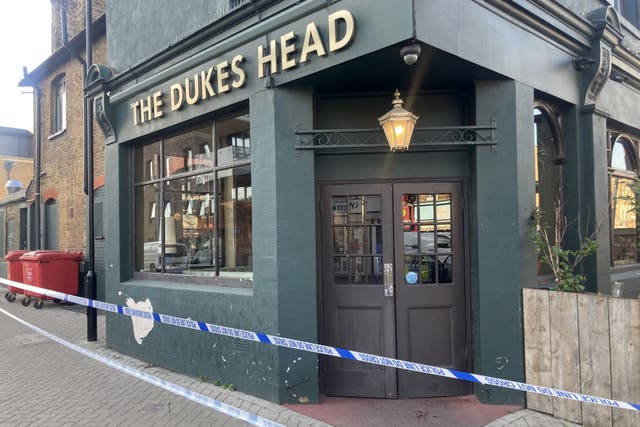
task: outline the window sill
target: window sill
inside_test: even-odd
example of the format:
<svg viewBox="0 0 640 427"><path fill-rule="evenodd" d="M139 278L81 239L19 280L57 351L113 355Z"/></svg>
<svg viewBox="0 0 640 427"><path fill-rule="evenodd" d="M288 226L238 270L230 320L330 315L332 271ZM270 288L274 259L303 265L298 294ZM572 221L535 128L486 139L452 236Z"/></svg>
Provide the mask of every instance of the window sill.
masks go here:
<svg viewBox="0 0 640 427"><path fill-rule="evenodd" d="M206 285L233 288L253 289L253 278L239 278L220 276L205 276L173 274L146 272L139 271L133 273L133 280L148 280L170 282L178 284L185 283L183 284Z"/></svg>
<svg viewBox="0 0 640 427"><path fill-rule="evenodd" d="M60 136L66 132L66 128L59 131L58 131L51 135L47 137L48 140L52 140L56 139Z"/></svg>

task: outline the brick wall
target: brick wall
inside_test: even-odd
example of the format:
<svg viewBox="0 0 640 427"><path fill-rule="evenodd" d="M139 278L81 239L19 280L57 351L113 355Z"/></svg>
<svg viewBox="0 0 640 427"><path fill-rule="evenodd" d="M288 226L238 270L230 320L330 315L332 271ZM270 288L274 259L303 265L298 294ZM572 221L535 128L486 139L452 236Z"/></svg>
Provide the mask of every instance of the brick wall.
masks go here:
<svg viewBox="0 0 640 427"><path fill-rule="evenodd" d="M41 82L41 105L42 109L41 120L42 137L41 146L41 169L44 173L41 177L42 204L46 202L45 195L56 198L58 209L58 229L59 251L85 251L86 241L86 196L83 190L84 151L83 142L83 111L82 66L77 60L73 59L54 71ZM65 74L66 82L67 127L63 132L53 135L53 104L54 100L51 83L61 74ZM100 181L104 168L104 139L98 125L94 122L94 180ZM93 63L106 63L106 37L102 36L93 43Z"/></svg>
<svg viewBox="0 0 640 427"><path fill-rule="evenodd" d="M67 27L68 39L70 40L84 29L85 25L85 0L52 0L52 35L51 39L52 47L52 52L56 50L62 46L61 11L63 5L65 5L67 10ZM105 12L105 0L92 0L92 19L95 20Z"/></svg>
<svg viewBox="0 0 640 427"><path fill-rule="evenodd" d="M20 181L25 189L31 180L33 175L33 159L13 157L0 157L0 183L3 187L0 191L0 198L8 194L5 185L7 181L7 171L2 166L5 161L12 161L14 164L10 172L10 179Z"/></svg>

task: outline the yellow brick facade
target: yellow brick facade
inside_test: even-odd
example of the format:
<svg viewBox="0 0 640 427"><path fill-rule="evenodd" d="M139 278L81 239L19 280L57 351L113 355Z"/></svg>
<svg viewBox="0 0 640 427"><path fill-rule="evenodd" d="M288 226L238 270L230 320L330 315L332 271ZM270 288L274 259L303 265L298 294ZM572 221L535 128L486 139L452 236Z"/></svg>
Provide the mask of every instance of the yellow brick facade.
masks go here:
<svg viewBox="0 0 640 427"><path fill-rule="evenodd" d="M75 58L51 72L41 83L41 172L41 191L43 204L54 198L58 207L58 249L62 251L84 251L86 244L86 196L83 188L84 182L83 93L82 66ZM66 80L66 129L55 134L53 125L54 115L54 88L51 84L63 74ZM101 130L94 120L94 181L101 182L104 169L104 140ZM106 60L106 37L103 35L93 43L93 62L105 64Z"/></svg>

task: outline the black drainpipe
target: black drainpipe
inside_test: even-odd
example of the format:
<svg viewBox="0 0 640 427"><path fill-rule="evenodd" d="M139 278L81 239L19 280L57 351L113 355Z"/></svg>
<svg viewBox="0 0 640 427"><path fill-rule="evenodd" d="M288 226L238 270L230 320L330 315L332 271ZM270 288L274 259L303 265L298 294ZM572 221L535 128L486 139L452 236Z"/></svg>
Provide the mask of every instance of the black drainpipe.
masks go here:
<svg viewBox="0 0 640 427"><path fill-rule="evenodd" d="M93 178L93 157L92 106L89 99L85 97L87 72L92 62L92 40L91 27L92 21L91 16L92 4L91 0L86 0L85 11L85 59L71 51L68 47L67 16L66 4L61 1L61 20L62 40L64 48L82 64L83 70L82 76L83 82L83 135L84 157L84 191L87 196L87 235L86 256L88 263L88 270L86 276L85 297L96 300L96 289L94 245L94 207ZM97 341L97 310L92 307L87 307L87 342Z"/></svg>
<svg viewBox="0 0 640 427"><path fill-rule="evenodd" d="M34 176L35 184L34 218L35 244L35 250L39 250L43 247L42 243L41 222L41 140L41 92L38 85L34 85L33 87L36 106L35 117L35 122L34 126L35 130L35 172Z"/></svg>
<svg viewBox="0 0 640 427"><path fill-rule="evenodd" d="M87 256L89 264L86 279L86 288L87 298L95 300L97 295L95 269L94 210L94 188L93 141L93 111L90 97L84 97L85 117L85 159L87 203ZM92 0L86 0L85 33L86 60L85 69L83 76L83 94L86 90L87 78L87 71L92 63L92 33L91 29L92 23L91 13L92 9ZM92 307L87 307L87 341L97 341L97 310Z"/></svg>

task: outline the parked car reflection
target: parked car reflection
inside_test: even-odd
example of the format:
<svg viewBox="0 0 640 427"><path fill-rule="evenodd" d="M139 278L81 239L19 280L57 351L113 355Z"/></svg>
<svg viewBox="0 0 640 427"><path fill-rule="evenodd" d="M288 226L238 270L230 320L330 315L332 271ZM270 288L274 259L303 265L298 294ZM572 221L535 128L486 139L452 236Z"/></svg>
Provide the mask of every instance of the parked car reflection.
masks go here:
<svg viewBox="0 0 640 427"><path fill-rule="evenodd" d="M424 232L420 233L420 245L418 248L418 233L415 231L404 231L404 254L431 253L436 253L436 245L434 241L434 232ZM451 232L437 232L437 254L447 254L451 253Z"/></svg>

